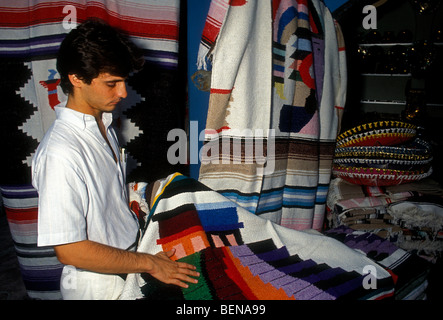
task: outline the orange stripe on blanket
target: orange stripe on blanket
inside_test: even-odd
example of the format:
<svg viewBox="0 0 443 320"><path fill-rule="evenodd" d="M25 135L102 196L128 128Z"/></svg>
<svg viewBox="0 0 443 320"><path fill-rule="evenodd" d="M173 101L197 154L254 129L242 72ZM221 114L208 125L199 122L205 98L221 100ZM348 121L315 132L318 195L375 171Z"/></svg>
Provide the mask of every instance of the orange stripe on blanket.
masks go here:
<svg viewBox="0 0 443 320"><path fill-rule="evenodd" d="M200 251L211 246L207 238L206 234L201 226L195 226L173 236L156 240L157 244L161 244L164 251L176 250L175 254L171 258L172 260L176 260L195 253Z"/></svg>
<svg viewBox="0 0 443 320"><path fill-rule="evenodd" d="M243 295L249 300L258 300L258 298L247 284L246 280L243 276L239 271L234 263L233 259L236 259L232 254L228 248L224 247L225 248L220 248L223 250L225 258L223 258L223 262L225 263L226 267L225 273L242 291Z"/></svg>
<svg viewBox="0 0 443 320"><path fill-rule="evenodd" d="M238 258L234 257L230 250L227 247L223 248L226 257L224 261L227 267L226 274L236 283L238 287L242 289L244 295L251 300L295 300L293 296L289 297L288 296L283 289L276 289L272 284L263 282L259 276L254 276L248 267L243 266Z"/></svg>

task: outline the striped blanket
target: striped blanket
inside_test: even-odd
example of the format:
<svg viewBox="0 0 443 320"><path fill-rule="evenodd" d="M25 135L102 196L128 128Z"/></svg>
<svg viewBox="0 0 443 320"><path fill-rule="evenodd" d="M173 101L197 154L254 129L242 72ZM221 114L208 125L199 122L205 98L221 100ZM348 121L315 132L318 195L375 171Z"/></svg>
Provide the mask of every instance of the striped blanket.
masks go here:
<svg viewBox="0 0 443 320"><path fill-rule="evenodd" d="M419 255L434 262L442 255L443 245L443 189L437 182L429 178L409 183L399 185L379 187L352 184L340 178L336 178L331 181L331 186L327 201L328 215L328 221L331 227L345 226L356 230L374 233L383 238L388 239L404 250L415 252Z"/></svg>
<svg viewBox="0 0 443 320"><path fill-rule="evenodd" d="M327 231L324 234L338 240L351 248L362 252L389 271L395 280L395 294L394 296L396 300L421 300L426 299L426 291L428 284L428 276L432 265L425 260L398 247L388 240L369 232L363 232L357 231L345 226L341 226Z"/></svg>
<svg viewBox="0 0 443 320"><path fill-rule="evenodd" d="M147 224L139 245L138 251L154 254L160 251L175 248L176 252L172 259L188 262L195 265L200 273L198 284L192 284L186 289L165 285L144 274L129 274L121 299L215 299L317 300L354 299L382 299L394 295L394 281L390 273L366 254L352 249L339 241L314 231L298 231L283 227L255 215L197 181L178 174L174 174L163 180L147 186L138 184L131 185L131 199L140 203L139 208L150 208L145 217Z"/></svg>
<svg viewBox="0 0 443 320"><path fill-rule="evenodd" d="M57 53L60 43L71 28L91 17L100 18L129 34L134 42L144 49L146 60L158 64L176 69L178 60L179 6L179 1L175 0L123 1L106 1L102 0L94 1L85 0L69 1L41 0L19 1L1 1L0 3L0 29L2 33L0 41L0 57L20 57L40 59L53 56Z"/></svg>
<svg viewBox="0 0 443 320"><path fill-rule="evenodd" d="M212 0L201 42L197 65L202 69L207 69L211 61L211 86L203 152L199 180L251 212L286 227L299 230L313 228L319 230L323 227L326 199L337 132L343 109L346 84L345 51L340 29L323 3L317 0L231 1L225 0Z"/></svg>
<svg viewBox="0 0 443 320"><path fill-rule="evenodd" d="M63 265L58 261L53 247L37 247L37 238L38 228L37 224L38 214L38 195L36 190L30 185L22 186L1 186L0 189L3 205L7 218L17 256L21 274L29 298L40 299L58 300L62 299L60 288L60 279L63 269Z"/></svg>

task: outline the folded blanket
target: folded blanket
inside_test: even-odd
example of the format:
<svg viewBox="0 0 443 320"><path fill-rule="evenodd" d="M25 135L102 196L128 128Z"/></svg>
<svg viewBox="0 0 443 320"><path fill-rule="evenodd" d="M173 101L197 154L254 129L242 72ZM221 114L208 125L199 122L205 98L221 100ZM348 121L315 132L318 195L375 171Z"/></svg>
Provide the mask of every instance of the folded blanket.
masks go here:
<svg viewBox="0 0 443 320"><path fill-rule="evenodd" d="M146 217L146 225L137 251L154 254L160 251L175 248L176 252L172 259L189 262L195 265L200 273L198 284L192 284L186 289L166 285L145 274L132 274L128 275L121 299L268 299L334 300L339 299L381 299L394 295L394 281L390 273L363 253L350 248L339 241L316 232L297 231L283 227L255 215L197 181L175 173L157 184L150 202L150 210Z"/></svg>
<svg viewBox="0 0 443 320"><path fill-rule="evenodd" d="M332 180L327 202L329 227L333 228L340 226L346 226L356 230L372 232L391 241L401 248L411 252L416 252L421 256L432 261L439 257L443 251L443 189L435 182L429 179L396 186L378 187L371 187L352 184L340 178Z"/></svg>
<svg viewBox="0 0 443 320"><path fill-rule="evenodd" d="M388 211L393 218L394 223L402 227L405 230L398 236L397 243L400 247L408 250L421 252L425 255L432 257L441 257L443 250L443 208L440 204L434 203L405 201L393 204L388 207Z"/></svg>
<svg viewBox="0 0 443 320"><path fill-rule="evenodd" d="M359 250L391 272L395 280L395 299L400 300L407 300L420 299L424 297L428 283L427 279L430 271L431 264L414 254L412 254L398 247L389 241L378 236L372 233L357 231L344 226L339 227L326 231L325 234L342 242L351 248Z"/></svg>

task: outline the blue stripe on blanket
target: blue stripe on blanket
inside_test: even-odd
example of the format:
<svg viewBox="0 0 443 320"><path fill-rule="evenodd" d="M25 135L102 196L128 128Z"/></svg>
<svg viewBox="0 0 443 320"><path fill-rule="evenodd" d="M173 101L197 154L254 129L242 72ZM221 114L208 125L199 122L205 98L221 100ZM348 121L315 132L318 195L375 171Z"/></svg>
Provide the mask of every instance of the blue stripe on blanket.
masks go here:
<svg viewBox="0 0 443 320"><path fill-rule="evenodd" d="M222 212L218 207L217 209L201 210L197 210L202 225L205 231L221 231L234 230L239 228L243 228L243 223L238 223L238 218L236 208L228 207L229 208L223 208Z"/></svg>
<svg viewBox="0 0 443 320"><path fill-rule="evenodd" d="M231 190L221 190L219 191L223 196L239 205L249 211L257 214L261 214L279 210L284 207L289 208L305 208L309 209L317 205L326 203L329 185L320 184L315 187L293 187L289 186L263 191L261 195L253 194L243 194L239 192ZM259 199L261 201L257 209L256 207Z"/></svg>

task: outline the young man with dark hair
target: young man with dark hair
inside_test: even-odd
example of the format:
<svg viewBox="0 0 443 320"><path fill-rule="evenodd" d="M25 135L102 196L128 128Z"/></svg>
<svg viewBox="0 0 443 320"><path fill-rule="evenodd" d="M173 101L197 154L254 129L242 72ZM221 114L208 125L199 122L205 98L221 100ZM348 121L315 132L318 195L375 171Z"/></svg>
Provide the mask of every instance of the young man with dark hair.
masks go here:
<svg viewBox="0 0 443 320"><path fill-rule="evenodd" d="M130 73L141 68L143 64L143 58L139 50L125 37L107 24L97 21L87 21L71 31L61 45L57 59L57 68L61 77L61 87L68 96L66 104L55 107L56 119L42 140L33 159L33 184L39 193L38 246L54 246L56 254L61 263L76 268L74 273L62 272L61 291L64 299L117 299L121 293L124 283L122 275L130 273L148 273L162 282L188 287L186 282L195 283L196 268L188 264L175 262L170 259L175 252L159 252L156 256L135 252L139 230L138 220L129 207L124 171L121 162L117 137L111 125L113 111L121 100L127 96L125 80ZM70 286L65 286L64 277L71 277Z"/></svg>

